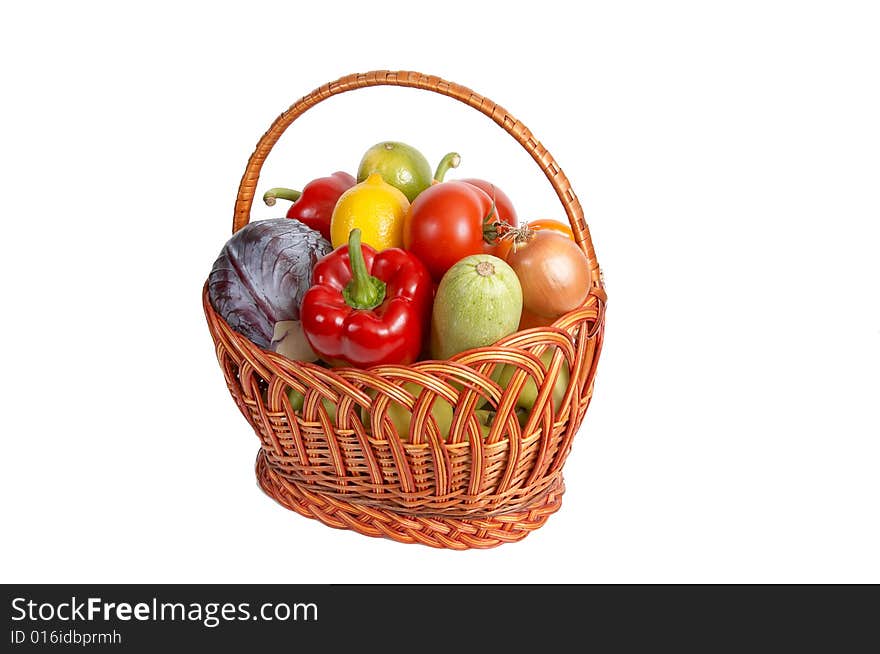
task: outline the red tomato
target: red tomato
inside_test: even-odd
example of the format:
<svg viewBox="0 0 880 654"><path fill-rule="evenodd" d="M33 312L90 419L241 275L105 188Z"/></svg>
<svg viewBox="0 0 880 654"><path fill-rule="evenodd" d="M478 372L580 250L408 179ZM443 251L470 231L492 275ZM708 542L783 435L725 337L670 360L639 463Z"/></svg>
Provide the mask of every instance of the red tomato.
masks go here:
<svg viewBox="0 0 880 654"><path fill-rule="evenodd" d="M460 180L479 188L488 194L490 198L494 198L498 215L502 221L515 226L519 223L516 212L510 199L500 188L490 182L481 179L473 178L466 178Z"/></svg>
<svg viewBox="0 0 880 654"><path fill-rule="evenodd" d="M493 235L496 229L493 225L499 218L490 196L477 187L458 180L433 185L421 192L411 204L405 218L403 234L404 247L425 263L435 282L439 282L445 272L462 258L475 254L496 254L499 242Z"/></svg>

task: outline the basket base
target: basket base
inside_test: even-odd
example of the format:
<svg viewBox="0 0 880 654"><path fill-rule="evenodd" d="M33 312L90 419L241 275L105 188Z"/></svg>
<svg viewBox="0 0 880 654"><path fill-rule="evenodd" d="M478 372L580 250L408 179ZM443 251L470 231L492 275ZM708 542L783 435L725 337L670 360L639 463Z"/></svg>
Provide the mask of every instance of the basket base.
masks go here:
<svg viewBox="0 0 880 654"><path fill-rule="evenodd" d="M491 548L506 543L519 541L544 524L550 516L560 508L564 485L561 481L530 507L511 513L476 519L464 519L439 516L421 517L398 514L388 510L357 505L313 492L276 474L269 465L261 449L256 460L256 476L262 490L281 505L306 517L316 519L333 528L353 530L367 536L388 538L403 543L419 543L433 547L459 550Z"/></svg>

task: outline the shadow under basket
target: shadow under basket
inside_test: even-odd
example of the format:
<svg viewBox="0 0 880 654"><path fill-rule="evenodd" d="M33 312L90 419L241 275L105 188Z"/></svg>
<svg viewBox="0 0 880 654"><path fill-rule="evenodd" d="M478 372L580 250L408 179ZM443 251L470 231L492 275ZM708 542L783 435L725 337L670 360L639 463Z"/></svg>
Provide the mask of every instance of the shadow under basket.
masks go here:
<svg viewBox="0 0 880 654"><path fill-rule="evenodd" d="M365 535L450 549L488 548L520 540L543 525L560 507L564 488L562 469L589 405L604 332L606 292L582 209L563 172L539 141L505 109L463 86L415 72L377 71L343 77L304 96L279 117L261 139L250 158L238 192L232 233L247 225L262 164L285 129L308 109L331 96L360 88L384 85L411 87L442 94L467 104L490 117L525 148L548 178L563 205L576 240L590 262L591 290L582 306L548 326L515 332L489 347L470 350L443 361L427 360L404 366L382 366L369 369L333 368L288 359L259 347L233 329L215 312L203 287L203 305L217 357L231 395L261 442L256 464L257 481L264 492L286 508L335 528L354 530ZM538 395L530 412L517 414L515 404L525 385L533 383ZM453 406L451 425L441 427L431 409L438 400ZM505 364L515 370L506 387L498 386L496 369ZM287 394L291 389L304 395L302 408L294 411ZM392 420L404 414L410 425L408 433L398 433ZM569 380L561 399L555 383L567 372Z"/></svg>

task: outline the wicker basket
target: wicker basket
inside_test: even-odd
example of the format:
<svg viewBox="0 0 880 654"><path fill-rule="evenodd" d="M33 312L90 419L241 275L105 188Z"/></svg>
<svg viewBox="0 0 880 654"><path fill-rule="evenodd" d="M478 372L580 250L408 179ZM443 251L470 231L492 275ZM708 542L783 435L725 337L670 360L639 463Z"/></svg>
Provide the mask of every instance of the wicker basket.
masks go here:
<svg viewBox="0 0 880 654"><path fill-rule="evenodd" d="M382 85L412 87L452 97L484 113L518 141L540 166L561 200L578 243L591 263L592 289L584 305L549 326L516 332L492 346L464 352L448 361L421 361L409 366L384 366L365 370L327 367L290 360L262 349L230 328L209 305L206 283L202 301L218 359L233 398L261 441L255 469L261 488L283 506L336 528L350 529L371 536L450 549L487 548L519 540L541 526L559 508L564 487L561 471L589 404L603 337L606 295L583 212L565 174L527 128L503 108L463 86L416 72L378 71L342 77L309 93L284 112L261 138L249 160L238 191L232 233L247 225L262 163L286 128L309 108L334 95L361 88ZM518 394L529 378L535 380L539 396L523 428L513 410ZM438 396L453 404L454 416L450 434L444 439L431 416L431 405ZM386 412L392 402L412 412L411 434L398 434ZM570 368L570 383L559 411L554 411L551 392L563 363ZM482 434L474 410L487 399L497 414L487 437ZM502 389L490 377L495 367L506 363L517 367L507 387ZM286 393L290 387L306 395L301 411L293 412ZM336 407L335 424L329 417L321 400L330 400ZM414 397L403 386L412 381L426 389ZM548 350L553 351L546 369L539 357Z"/></svg>

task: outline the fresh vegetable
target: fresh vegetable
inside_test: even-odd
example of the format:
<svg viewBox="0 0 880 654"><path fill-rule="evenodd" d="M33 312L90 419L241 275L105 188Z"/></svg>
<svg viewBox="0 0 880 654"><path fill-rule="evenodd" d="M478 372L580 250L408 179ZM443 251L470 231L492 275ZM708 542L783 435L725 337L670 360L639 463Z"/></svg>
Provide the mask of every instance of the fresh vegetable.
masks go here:
<svg viewBox="0 0 880 654"><path fill-rule="evenodd" d="M486 180L475 178L465 178L456 181L464 182L483 191L493 200L496 220L494 224L494 231L490 225L488 232L490 240L496 239L497 249L491 253L504 259L509 251L512 243L512 238L505 239L503 236L518 225L518 216L508 195L494 184ZM435 172L434 179L434 184L442 183L448 170L460 166L460 156L456 153L449 153L442 159Z"/></svg>
<svg viewBox="0 0 880 654"><path fill-rule="evenodd" d="M588 261L584 253L574 241L558 232L547 230L538 231L524 228L515 240L506 260L516 273L522 287L524 309L542 318L555 319L583 304L588 294L591 281Z"/></svg>
<svg viewBox="0 0 880 654"><path fill-rule="evenodd" d="M344 245L353 229L360 229L364 243L379 250L402 247L403 243L402 235L405 216L410 203L401 191L384 181L379 173L373 173L365 180L350 188L341 195L332 212L330 230L332 243L334 248Z"/></svg>
<svg viewBox="0 0 880 654"><path fill-rule="evenodd" d="M431 356L436 359L447 359L465 350L489 345L517 330L522 308L522 291L515 272L507 263L496 257L484 254L467 256L451 267L441 280L433 305L431 329Z"/></svg>
<svg viewBox="0 0 880 654"><path fill-rule="evenodd" d="M288 389L288 398L294 412L301 412L304 405L305 395L292 388ZM335 424L336 418L336 404L326 398L322 398L321 403L328 415L330 422Z"/></svg>
<svg viewBox="0 0 880 654"><path fill-rule="evenodd" d="M431 412L436 422L440 435L444 439L448 437L453 418L453 408L451 404L441 397L437 397L434 401ZM399 436L408 440L413 413L401 405L393 401L388 404L387 413L395 427ZM417 398L423 389L415 383L406 383L404 388Z"/></svg>
<svg viewBox="0 0 880 654"><path fill-rule="evenodd" d="M469 184L485 192L494 202L498 220L514 227L518 224L518 217L512 202L507 194L493 183L479 178L464 178L457 181ZM461 159L457 153L449 153L442 159L435 172L433 184L442 183L448 170L459 167ZM499 233L500 237L506 230L502 228Z"/></svg>
<svg viewBox="0 0 880 654"><path fill-rule="evenodd" d="M498 415L494 412L483 409L479 409L474 411L476 417L484 439L489 433L494 420Z"/></svg>
<svg viewBox="0 0 880 654"><path fill-rule="evenodd" d="M524 226L534 231L547 230L557 232L574 241L574 235L570 226L566 223L554 219L542 218L528 221Z"/></svg>
<svg viewBox="0 0 880 654"><path fill-rule="evenodd" d="M498 219L505 223L514 226L518 225L518 217L512 202L507 194L494 184L485 180L476 178L465 178L459 181L462 181L483 190L495 203Z"/></svg>
<svg viewBox="0 0 880 654"><path fill-rule="evenodd" d="M364 153L358 167L357 181L362 182L374 173L379 173L384 181L400 190L411 203L419 193L432 184L432 177L430 165L424 155L415 148L404 143L391 141L385 141L373 145Z"/></svg>
<svg viewBox="0 0 880 654"><path fill-rule="evenodd" d="M455 263L468 256L478 254L494 254L498 249L499 218L491 198L481 189L461 181L450 181L434 185L422 192L410 206L405 218L403 229L403 246L424 262L435 281L439 282L443 276Z"/></svg>
<svg viewBox="0 0 880 654"><path fill-rule="evenodd" d="M412 412L393 400L387 404L386 414L391 420L399 436L404 440L408 439L412 417ZM448 435L453 417L453 406L439 395L434 401L430 414L436 422L440 435L445 439ZM404 384L403 388L417 399L423 390L423 386L410 382ZM365 424L369 424L369 411L366 407L362 407L361 414L362 420ZM378 393L374 389L369 389L367 392L374 400Z"/></svg>
<svg viewBox="0 0 880 654"><path fill-rule="evenodd" d="M565 396L568 387L570 376L567 363L563 362L558 375L551 394L554 411L558 411ZM530 413L536 401L538 394L538 388L533 378L528 376L517 398L516 407ZM491 376L503 389L508 386L514 373L517 371L517 367L509 364L505 364L497 368ZM546 369L550 365L553 354L553 350L547 350L539 357Z"/></svg>
<svg viewBox="0 0 880 654"><path fill-rule="evenodd" d="M552 219L541 218L529 221L513 230L509 230L501 236L501 240L498 251L497 256L506 259L514 243L518 236L523 234L525 230L539 231L546 230L557 232L574 241L574 236L572 231L568 224Z"/></svg>
<svg viewBox="0 0 880 654"><path fill-rule="evenodd" d="M263 199L266 205L273 206L278 198L293 202L286 213L286 217L298 220L313 229L320 232L325 239L330 240L330 222L333 210L340 196L347 190L356 184L355 178L347 173L339 171L329 176L315 179L310 182L300 191L280 187L272 188L264 194Z"/></svg>
<svg viewBox="0 0 880 654"><path fill-rule="evenodd" d="M227 242L213 265L208 281L209 300L214 309L231 327L261 347L268 348L272 340L276 322L300 319L300 301L311 285L312 269L318 259L331 251L331 245L316 231L296 220L279 218L253 222L236 232Z"/></svg>
<svg viewBox="0 0 880 654"><path fill-rule="evenodd" d="M429 273L417 258L404 250L393 248L377 253L372 247L361 245L361 230L353 229L347 245L339 248L319 261L313 271L314 284L304 295L301 308L302 322L305 335L315 352L328 363L366 367L383 364L409 364L416 360L420 353L427 330L431 306L432 285Z"/></svg>
<svg viewBox="0 0 880 654"><path fill-rule="evenodd" d="M524 308L520 319L519 330L523 330L536 327L551 325L556 319L537 315L525 308Z"/></svg>
<svg viewBox="0 0 880 654"><path fill-rule="evenodd" d="M532 220L507 233L501 242L498 254L501 258L507 259L518 233L527 228L535 231L546 230L557 232L574 241L574 234L569 225L554 219L541 218ZM550 325L555 321L557 317L546 317L535 314L524 306L518 330Z"/></svg>
<svg viewBox="0 0 880 654"><path fill-rule="evenodd" d="M518 223L518 218L511 199L499 187L488 181L476 178L465 178L456 181L464 182L483 190L495 203L498 219L515 227ZM461 159L460 154L452 152L444 156L439 163L434 175L434 184L441 183L445 180L446 173L452 168L456 168L460 165Z"/></svg>
<svg viewBox="0 0 880 654"><path fill-rule="evenodd" d="M409 440L413 413L402 405L392 400L387 405L386 414L390 419L397 433L402 440ZM440 436L444 439L448 439L454 415L453 406L439 395L434 401L430 414L436 422ZM488 436L490 425L490 410L477 410L475 412L483 437ZM417 384L409 382L404 384L403 388L418 400L424 388ZM365 407L361 408L361 421L370 429L370 411ZM366 391L374 399L378 394L374 389Z"/></svg>
<svg viewBox="0 0 880 654"><path fill-rule="evenodd" d="M318 358L309 344L303 332L302 323L298 320L276 322L270 348L275 352L292 360L315 362Z"/></svg>

